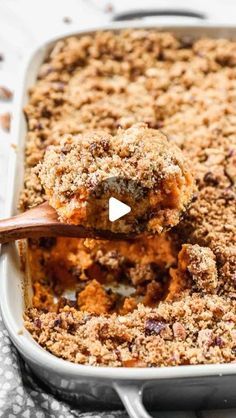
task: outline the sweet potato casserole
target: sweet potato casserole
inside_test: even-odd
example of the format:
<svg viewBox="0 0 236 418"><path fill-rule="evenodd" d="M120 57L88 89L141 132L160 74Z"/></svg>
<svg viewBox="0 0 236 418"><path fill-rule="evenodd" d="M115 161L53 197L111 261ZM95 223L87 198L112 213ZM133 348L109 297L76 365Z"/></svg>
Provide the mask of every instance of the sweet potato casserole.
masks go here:
<svg viewBox="0 0 236 418"><path fill-rule="evenodd" d="M97 366L110 366L145 367L232 362L236 360L236 110L236 42L224 39L177 39L173 34L152 30L125 30L118 32L97 32L95 36L70 37L57 43L42 66L35 85L29 92L29 101L25 108L28 130L25 154L25 182L20 201L21 211L45 201L47 192L40 183L39 167L49 146L58 146L62 137L70 143L89 134L93 130L103 130L107 138L119 136L123 130L136 129L133 125L159 130L159 135L166 135L170 144L177 144L192 168L196 183L191 202L175 227L160 234L127 241L110 241L64 238L44 238L29 241L28 255L33 287L32 305L25 310L25 326L40 345L55 355L72 362Z"/></svg>

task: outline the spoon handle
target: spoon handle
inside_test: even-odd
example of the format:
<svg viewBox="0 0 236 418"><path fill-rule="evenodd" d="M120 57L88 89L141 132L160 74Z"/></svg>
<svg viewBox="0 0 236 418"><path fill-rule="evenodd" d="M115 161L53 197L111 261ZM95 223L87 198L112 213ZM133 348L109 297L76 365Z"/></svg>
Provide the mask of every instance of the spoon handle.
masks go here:
<svg viewBox="0 0 236 418"><path fill-rule="evenodd" d="M42 204L16 216L6 219L0 220L0 244L6 243L20 239L46 237L55 237L59 236L79 238L87 238L108 239L112 240L127 239L132 238L121 233L114 233L104 230L99 231L92 228L87 228L80 225L65 224L59 221L55 210L46 202Z"/></svg>
<svg viewBox="0 0 236 418"><path fill-rule="evenodd" d="M0 220L0 242L1 244L9 242L16 240L30 237L51 236L56 234L56 230L58 230L58 225L59 223L55 212L47 203L43 203L43 204L36 207L25 212L12 217L7 219Z"/></svg>

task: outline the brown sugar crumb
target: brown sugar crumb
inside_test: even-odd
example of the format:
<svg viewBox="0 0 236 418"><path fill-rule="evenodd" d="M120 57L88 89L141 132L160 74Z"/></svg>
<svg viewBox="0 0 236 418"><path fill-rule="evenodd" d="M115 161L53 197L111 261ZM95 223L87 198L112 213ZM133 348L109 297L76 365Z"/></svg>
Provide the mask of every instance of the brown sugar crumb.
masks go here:
<svg viewBox="0 0 236 418"><path fill-rule="evenodd" d="M185 264L187 271L191 278L193 283L192 287L197 289L198 291L202 291L206 293L212 293L216 292L217 287L218 283L218 275L216 265L216 258L210 248L205 247L201 247L198 245L192 245L184 244L179 255L179 262L183 269Z"/></svg>
<svg viewBox="0 0 236 418"><path fill-rule="evenodd" d="M185 244L182 248L178 255L178 265L177 269L171 269L170 272L171 277L169 290L167 297L168 300L178 297L183 289L189 288L195 291L206 293L216 293L218 284L218 274L216 264L216 258L213 252L207 247L201 247L197 244L193 245Z"/></svg>
<svg viewBox="0 0 236 418"><path fill-rule="evenodd" d="M161 233L164 229L172 227L178 223L180 217L191 199L193 191L193 179L188 165L178 148L169 142L161 132L149 128L144 124L137 124L126 130L119 130L115 137L101 131L75 136L66 135L58 146L50 146L46 151L43 162L38 167L40 178L50 204L57 210L60 220L68 223L88 225L100 229L109 229L122 232L140 232L144 230L153 233ZM103 210L108 204L110 195L126 203L133 209L126 217L115 223L109 222L107 212ZM114 178L113 183L110 178Z"/></svg>
<svg viewBox="0 0 236 418"><path fill-rule="evenodd" d="M235 304L229 299L215 295L207 296L193 294L173 303L161 302L156 309L145 308L141 304L135 311L124 316L114 314L109 316L105 315L96 316L67 307L63 308L59 313L38 314L37 310L31 309L26 312L25 323L26 327L32 334L36 341L52 353L65 359L78 363L87 364L96 366L137 367L166 366L186 364L206 364L230 362L235 361L236 331L236 313ZM34 320L35 316L40 319L40 331Z"/></svg>
<svg viewBox="0 0 236 418"><path fill-rule="evenodd" d="M5 113L1 115L0 116L0 125L2 128L4 130L8 132L10 131L11 119L11 114L8 112Z"/></svg>
<svg viewBox="0 0 236 418"><path fill-rule="evenodd" d="M145 281L151 281L155 279L156 275L155 266L154 266L151 264L144 264L142 265L138 264L134 267L131 267L129 271L129 276L133 284L136 285L143 283Z"/></svg>

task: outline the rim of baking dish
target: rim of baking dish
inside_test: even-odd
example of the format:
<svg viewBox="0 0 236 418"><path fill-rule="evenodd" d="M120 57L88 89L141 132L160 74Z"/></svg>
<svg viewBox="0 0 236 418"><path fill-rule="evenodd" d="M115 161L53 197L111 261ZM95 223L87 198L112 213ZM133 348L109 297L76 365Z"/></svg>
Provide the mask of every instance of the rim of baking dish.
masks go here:
<svg viewBox="0 0 236 418"><path fill-rule="evenodd" d="M153 381L160 379L187 378L214 376L222 377L223 376L236 374L236 363L171 366L165 367L141 368L115 367L100 367L77 364L57 357L44 349L37 343L26 329L20 330L13 312L10 308L8 297L9 275L10 260L9 255L15 248L15 244L2 245L1 264L0 300L3 319L12 341L25 358L29 360L30 362L50 371L76 378L78 376L90 378L97 378L112 381L116 380ZM226 23L214 23L203 21L193 25L177 23L173 25L162 22L159 26L152 23L144 22L140 24L137 21L127 22L121 23L119 22L84 30L71 31L62 36L56 36L52 37L47 41L39 44L29 53L22 68L18 85L15 96L14 105L16 110L13 120L11 134L13 139L12 143L17 146L19 142L19 130L21 119L22 102L24 91L23 87L28 69L37 52L51 46L60 39L64 39L70 36L77 36L96 32L102 30L118 30L127 28L154 29L175 31L180 29L185 31L199 31L203 29L215 31L221 36L225 36L225 32L235 31L235 39L236 37L236 27L231 24L228 27ZM17 175L16 170L17 152L10 152L7 188L11 192L7 194L5 209L5 216L11 216L15 204L14 192Z"/></svg>

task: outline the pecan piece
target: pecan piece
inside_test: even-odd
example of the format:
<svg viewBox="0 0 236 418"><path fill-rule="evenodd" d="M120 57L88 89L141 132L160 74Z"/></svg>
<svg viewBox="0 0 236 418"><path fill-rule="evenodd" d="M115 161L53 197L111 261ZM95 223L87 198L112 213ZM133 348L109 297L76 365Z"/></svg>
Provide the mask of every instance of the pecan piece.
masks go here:
<svg viewBox="0 0 236 418"><path fill-rule="evenodd" d="M1 115L0 116L0 124L3 130L7 131L8 132L10 131L11 119L11 114L8 112L5 113Z"/></svg>
<svg viewBox="0 0 236 418"><path fill-rule="evenodd" d="M198 338L197 340L200 347L205 347L207 348L211 346L213 342L213 338L212 334L213 334L212 330L208 329L202 329L204 330L200 330L198 334Z"/></svg>
<svg viewBox="0 0 236 418"><path fill-rule="evenodd" d="M173 325L173 329L174 337L180 340L185 340L186 338L186 331L184 326L179 322L175 322Z"/></svg>
<svg viewBox="0 0 236 418"><path fill-rule="evenodd" d="M2 86L0 86L0 99L3 100L11 100L13 96L13 94L11 90L6 87Z"/></svg>

